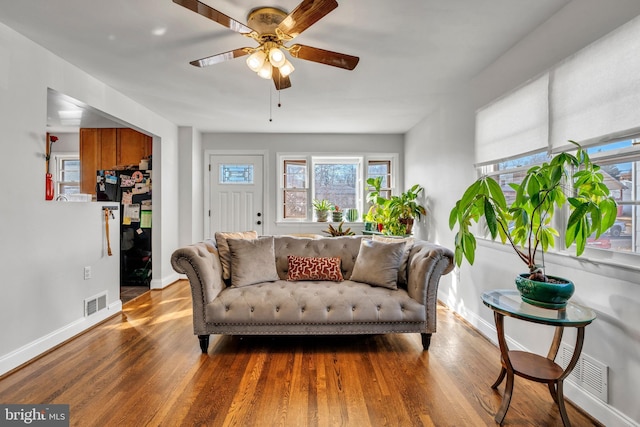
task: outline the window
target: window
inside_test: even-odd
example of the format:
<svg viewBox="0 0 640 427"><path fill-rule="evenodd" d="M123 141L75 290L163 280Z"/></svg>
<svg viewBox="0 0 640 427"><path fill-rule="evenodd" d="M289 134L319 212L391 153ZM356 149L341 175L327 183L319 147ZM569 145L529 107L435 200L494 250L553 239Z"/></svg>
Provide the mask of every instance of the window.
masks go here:
<svg viewBox="0 0 640 427"><path fill-rule="evenodd" d="M80 162L78 154L60 154L54 156L56 168L56 196L62 198L78 194L80 193Z"/></svg>
<svg viewBox="0 0 640 427"><path fill-rule="evenodd" d="M590 238L587 243L588 248L604 250L617 253L636 254L640 253L640 139L627 139L598 146L587 148L592 161L601 166L605 176L605 182L612 192L618 204L618 215L616 221L609 231L602 235L598 239ZM479 172L488 175L493 176L503 189L507 198L507 203L511 203L515 194L509 187L510 182L520 183L527 169L536 164L540 164L548 159L547 155L543 152L504 161L480 167ZM558 244L555 249L561 249L562 245ZM557 227L559 232L563 231Z"/></svg>
<svg viewBox="0 0 640 427"><path fill-rule="evenodd" d="M313 158L313 199L325 199L330 201L334 205L342 209L355 208L361 203L360 196L359 182L361 182L361 170L360 172L361 159L357 158Z"/></svg>
<svg viewBox="0 0 640 427"><path fill-rule="evenodd" d="M383 178L380 192L380 196L384 197L388 199L391 197L392 180L391 177L391 160L371 160L368 162L367 175L367 179L372 178L376 178L382 176Z"/></svg>
<svg viewBox="0 0 640 427"><path fill-rule="evenodd" d="M607 233L599 238L590 240L589 246L610 251L636 254L640 253L640 150L639 139L628 139L590 148L588 150L593 162L601 166L605 176L605 182L612 192L618 204L618 212L616 221Z"/></svg>
<svg viewBox="0 0 640 427"><path fill-rule="evenodd" d="M279 155L279 164L280 187L278 203L281 207L279 220L288 221L313 220L314 216L311 201L315 199L325 199L344 210L355 207L361 213L365 209L363 196L368 190L365 183L367 178L372 177L383 176L383 191L390 197L392 189L392 166L397 160L397 154L387 155L367 156L361 155L345 156Z"/></svg>
<svg viewBox="0 0 640 427"><path fill-rule="evenodd" d="M304 159L293 159L291 160L284 160L284 167L283 210L283 218L288 219L307 219L307 207L308 203L307 196L307 161Z"/></svg>
<svg viewBox="0 0 640 427"><path fill-rule="evenodd" d="M503 161L480 168L481 174L492 176L500 185L506 197L507 204L511 204L515 199L515 191L511 189L509 184L513 183L520 184L527 170L534 165L541 164L549 159L546 152L540 152L529 155Z"/></svg>

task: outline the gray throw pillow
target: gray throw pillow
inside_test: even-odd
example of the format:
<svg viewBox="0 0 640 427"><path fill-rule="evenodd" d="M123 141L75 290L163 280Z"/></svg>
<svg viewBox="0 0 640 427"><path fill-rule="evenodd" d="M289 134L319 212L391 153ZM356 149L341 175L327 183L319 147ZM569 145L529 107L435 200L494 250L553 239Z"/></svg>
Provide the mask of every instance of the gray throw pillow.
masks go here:
<svg viewBox="0 0 640 427"><path fill-rule="evenodd" d="M231 285L237 287L246 286L264 282L270 282L279 280L276 267L274 248L274 238L271 236L253 240L239 239L227 239L231 255Z"/></svg>
<svg viewBox="0 0 640 427"><path fill-rule="evenodd" d="M385 242L386 243L405 242L405 246L400 266L398 272L398 285L403 285L407 284L408 278L408 262L411 250L413 246L415 241L414 237L406 237L406 238L387 236L373 235L372 238L375 241Z"/></svg>
<svg viewBox="0 0 640 427"><path fill-rule="evenodd" d="M231 256L227 239L233 238L236 239L258 239L257 231L246 231L244 232L216 232L214 235L222 268L223 280L229 280L231 276Z"/></svg>
<svg viewBox="0 0 640 427"><path fill-rule="evenodd" d="M375 286L385 287L391 289L397 289L398 271L401 263L405 245L405 241L400 241L396 243L388 243L370 240L362 238L359 252L356 260L350 280L366 283Z"/></svg>

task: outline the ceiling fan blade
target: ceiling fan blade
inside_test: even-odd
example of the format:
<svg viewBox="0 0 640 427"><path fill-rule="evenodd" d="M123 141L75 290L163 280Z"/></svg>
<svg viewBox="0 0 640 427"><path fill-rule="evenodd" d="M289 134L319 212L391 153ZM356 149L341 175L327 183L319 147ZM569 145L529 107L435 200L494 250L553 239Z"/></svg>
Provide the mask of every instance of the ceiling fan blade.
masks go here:
<svg viewBox="0 0 640 427"><path fill-rule="evenodd" d="M336 0L304 0L278 25L277 29L286 36L288 40L296 37L305 30L333 10L339 6Z"/></svg>
<svg viewBox="0 0 640 427"><path fill-rule="evenodd" d="M295 44L289 49L289 53L294 57L337 67L349 70L353 70L357 65L359 61L359 57L349 55L303 45Z"/></svg>
<svg viewBox="0 0 640 427"><path fill-rule="evenodd" d="M173 2L195 12L220 24L232 30L242 34L248 34L254 32L253 29L245 25L197 0L173 0Z"/></svg>
<svg viewBox="0 0 640 427"><path fill-rule="evenodd" d="M191 65L198 67L204 67L212 65L246 55L247 55L250 49L248 48L240 48L234 50L218 54L200 59L196 60L190 62Z"/></svg>
<svg viewBox="0 0 640 427"><path fill-rule="evenodd" d="M283 77L285 76L281 76L279 69L277 67L273 67L272 74L272 78L274 82L275 86L277 90L281 90L292 87L291 86L291 84L289 76Z"/></svg>

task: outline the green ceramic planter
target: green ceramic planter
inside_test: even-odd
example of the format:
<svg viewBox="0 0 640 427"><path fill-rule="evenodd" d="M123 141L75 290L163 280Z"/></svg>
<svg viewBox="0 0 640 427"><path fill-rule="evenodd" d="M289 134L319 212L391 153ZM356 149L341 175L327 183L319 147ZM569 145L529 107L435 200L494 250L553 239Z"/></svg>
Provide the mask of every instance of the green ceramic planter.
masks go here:
<svg viewBox="0 0 640 427"><path fill-rule="evenodd" d="M545 308L554 309L560 309L565 307L575 290L574 284L570 281L561 277L547 276L567 283L558 283L540 282L528 279L529 273L523 273L516 277L515 281L517 289L519 290L522 300L530 304Z"/></svg>

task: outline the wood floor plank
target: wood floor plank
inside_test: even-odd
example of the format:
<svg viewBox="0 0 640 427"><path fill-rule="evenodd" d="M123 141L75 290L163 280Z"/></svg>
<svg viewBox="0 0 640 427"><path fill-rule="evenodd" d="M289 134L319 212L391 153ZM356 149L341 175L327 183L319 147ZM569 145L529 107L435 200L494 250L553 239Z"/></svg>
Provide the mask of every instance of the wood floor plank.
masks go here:
<svg viewBox="0 0 640 427"><path fill-rule="evenodd" d="M504 392L504 384L496 390L489 388L500 371L500 352L493 344L443 306L438 307L438 328L428 352L423 352L419 334L399 334L368 336L268 337L212 336L208 354L202 355L192 329L190 290L185 280L166 288L149 292L125 305L123 312L14 372L0 379L0 403L66 403L70 405L71 426L268 426L323 427L346 426L492 426ZM511 404L504 426L555 426L560 424L559 414L546 386L517 378ZM569 403L568 413L574 427L598 425Z"/></svg>

